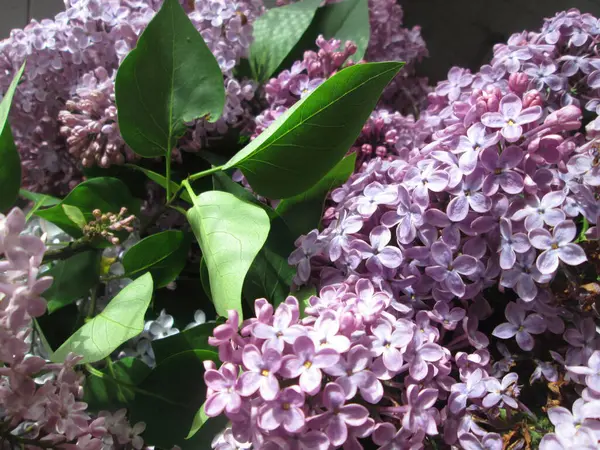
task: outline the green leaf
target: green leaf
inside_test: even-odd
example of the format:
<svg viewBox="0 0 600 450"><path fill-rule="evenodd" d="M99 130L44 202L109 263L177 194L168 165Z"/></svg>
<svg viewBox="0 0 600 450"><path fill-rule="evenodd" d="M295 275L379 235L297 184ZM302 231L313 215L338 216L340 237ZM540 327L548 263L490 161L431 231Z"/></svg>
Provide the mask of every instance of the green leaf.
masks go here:
<svg viewBox="0 0 600 450"><path fill-rule="evenodd" d="M398 72L404 63L384 62L355 65L342 70L319 86L316 90L293 106L265 131L237 154L224 166L224 170L234 167L240 168L255 192L268 198L285 198L297 195L312 187L342 159L356 139L386 85Z"/></svg>
<svg viewBox="0 0 600 450"><path fill-rule="evenodd" d="M132 246L125 254L122 261L127 277L136 278L149 270L152 275L156 289L163 287L175 280L186 264L190 241L181 230L168 230L147 237Z"/></svg>
<svg viewBox="0 0 600 450"><path fill-rule="evenodd" d="M254 21L253 28L254 41L250 48L250 65L254 78L261 82L265 82L272 76L291 50L301 38L311 22L319 5L322 0L302 0L304 1L270 9Z"/></svg>
<svg viewBox="0 0 600 450"><path fill-rule="evenodd" d="M178 353L193 350L204 350L214 353L214 358L218 359L218 353L216 348L208 345L208 337L212 335L214 329L217 324L215 322L198 325L192 328L162 339L157 339L152 342L152 346L157 364L161 363L168 358Z"/></svg>
<svg viewBox="0 0 600 450"><path fill-rule="evenodd" d="M304 52L308 50L318 51L316 41L320 34L326 39L334 38L340 40L343 46L347 40L352 41L357 45L357 52L350 57L355 62L361 60L365 55L369 43L370 31L368 0L345 0L340 2L326 4L318 9L310 25L300 40L286 58L280 67L291 67L294 61L302 59Z"/></svg>
<svg viewBox="0 0 600 450"><path fill-rule="evenodd" d="M317 295L316 287L312 286L305 285L297 291L289 294L295 297L299 301L300 315L302 317L306 316L305 315L304 311L309 304L310 298Z"/></svg>
<svg viewBox="0 0 600 450"><path fill-rule="evenodd" d="M296 269L288 264L288 257L294 249L294 238L284 221L279 217L275 216L272 220L269 235L266 242L252 263L244 282L243 289L244 297L252 304L256 298L265 298L275 305L285 300L290 290Z"/></svg>
<svg viewBox="0 0 600 450"><path fill-rule="evenodd" d="M132 197L126 185L120 180L113 178L94 178L80 184L72 191L58 204L50 208L37 211L36 215L55 224L73 237L82 237L82 231L67 215L62 207L64 205L74 206L80 209L87 223L94 219L92 211L97 208L104 212L118 213L122 207L126 207L129 213L135 215L139 214L140 202Z"/></svg>
<svg viewBox="0 0 600 450"><path fill-rule="evenodd" d="M24 198L31 201L36 205L40 204L39 207L52 206L60 203L60 199L44 194L35 193L24 189L19 189L19 195Z"/></svg>
<svg viewBox="0 0 600 450"><path fill-rule="evenodd" d="M219 118L223 110L225 99L223 75L215 58L177 0L165 0L160 10L150 22L140 37L136 48L130 52L119 68L116 79L115 90L120 131L127 144L138 154L145 157L153 157L167 155L187 129L186 123L205 116L213 123Z"/></svg>
<svg viewBox="0 0 600 450"><path fill-rule="evenodd" d="M15 75L0 104L0 193L0 211L10 208L18 197L21 180L21 164L19 154L13 139L9 121L9 114L12 102L17 86L25 68L25 62Z"/></svg>
<svg viewBox="0 0 600 450"><path fill-rule="evenodd" d="M170 448L174 445L178 445L184 450L192 450L208 448L212 438L226 426L227 418L223 416L210 420L210 426L204 426L191 440L186 440L196 413L205 400L206 388L203 382L204 368L202 361L209 359L214 360L214 353L199 350L177 353L159 364L139 386L139 390L144 391L136 394L136 399L129 407L132 423L142 421L146 423L146 430L143 435L146 445L153 445L163 448Z"/></svg>
<svg viewBox="0 0 600 450"><path fill-rule="evenodd" d="M203 253L209 273L212 300L219 315L226 316L229 309L236 309L242 318L241 294L244 279L255 257L266 241L270 227L268 215L262 208L243 201L228 193L216 191L207 191L194 198L194 206L188 210L187 216Z"/></svg>
<svg viewBox="0 0 600 450"><path fill-rule="evenodd" d="M165 176L164 176L152 171L133 164L125 164L125 166L141 172L145 174L149 179L165 189L166 189L167 183ZM188 194L185 190L180 193L180 198L187 202L187 203L192 204L192 201ZM180 189L180 185L172 180L170 183L171 188L171 192L175 193Z"/></svg>
<svg viewBox="0 0 600 450"><path fill-rule="evenodd" d="M206 423L210 418L206 415L204 410L205 404L203 404L194 417L191 428L185 440L192 438Z"/></svg>
<svg viewBox="0 0 600 450"><path fill-rule="evenodd" d="M81 298L88 296L90 290L98 283L101 257L97 251L87 251L75 255L65 260L58 261L46 272L41 275L46 276L51 276L54 278L52 286L44 293L44 297L48 302L48 311L50 314L72 303Z"/></svg>
<svg viewBox="0 0 600 450"><path fill-rule="evenodd" d="M109 355L117 348L125 342L141 333L144 326L144 316L152 297L153 283L151 275L147 273L124 288L106 307L101 313L89 321L78 330L50 357L53 362L62 362L70 352L84 356L80 364L99 361Z"/></svg>
<svg viewBox="0 0 600 450"><path fill-rule="evenodd" d="M208 298L212 301L212 298L210 288L210 283L209 274L204 257L202 257L200 263L200 279L203 290Z"/></svg>
<svg viewBox="0 0 600 450"><path fill-rule="evenodd" d="M126 407L135 400L136 393L135 386L139 385L152 371L147 365L137 358L131 357L127 357L118 360L112 363L110 368L103 369L102 372L107 376L102 378L92 375L88 376L85 381L84 390L84 397L83 401L87 403L90 410L96 412L103 410L110 410L114 411L121 408Z"/></svg>
<svg viewBox="0 0 600 450"><path fill-rule="evenodd" d="M65 204L61 205L64 212L69 219L82 230L86 226L87 222L82 212L78 207Z"/></svg>
<svg viewBox="0 0 600 450"><path fill-rule="evenodd" d="M353 172L355 167L356 153L353 153L342 160L323 178L313 187L301 194L281 201L276 210L286 223L294 236L301 236L320 226L325 201L329 192L344 183Z"/></svg>

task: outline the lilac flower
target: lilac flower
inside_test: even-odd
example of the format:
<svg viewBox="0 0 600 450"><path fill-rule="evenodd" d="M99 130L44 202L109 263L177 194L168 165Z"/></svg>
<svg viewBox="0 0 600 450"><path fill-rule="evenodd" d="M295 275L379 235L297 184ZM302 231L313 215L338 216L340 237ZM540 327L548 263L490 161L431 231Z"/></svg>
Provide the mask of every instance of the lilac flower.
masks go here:
<svg viewBox="0 0 600 450"><path fill-rule="evenodd" d="M516 385L518 378L517 374L511 372L503 377L501 382L494 378L488 378L485 383L488 394L483 399L482 403L485 408L491 408L497 405L500 407L504 404L514 409L518 409L518 404L514 397L518 389Z"/></svg>
<svg viewBox="0 0 600 450"><path fill-rule="evenodd" d="M444 96L448 96L449 101L455 101L460 97L461 89L470 85L473 80L473 76L467 70L456 67L452 67L448 73L448 81L441 82L436 89L436 93Z"/></svg>
<svg viewBox="0 0 600 450"><path fill-rule="evenodd" d="M559 76L555 74L557 70L557 66L551 61L541 61L539 66L532 63L525 63L524 68L524 72L529 75L532 79L533 88L539 91L543 91L545 84L552 90L557 91L563 87L563 79Z"/></svg>
<svg viewBox="0 0 600 450"><path fill-rule="evenodd" d="M529 302L536 298L538 291L536 282L542 284L549 282L552 278L551 275L545 275L540 272L535 265L536 255L535 249L531 249L516 256L516 263L508 270L504 270L500 279L500 285L514 289L522 300Z"/></svg>
<svg viewBox="0 0 600 450"><path fill-rule="evenodd" d="M261 322L257 322L252 329L252 334L260 339L265 339L262 348L263 352L267 349L272 348L282 353L285 343L293 344L298 337L304 335L305 331L300 325L294 324L294 315L291 307L282 302L277 308L273 317L273 324L271 325Z"/></svg>
<svg viewBox="0 0 600 450"><path fill-rule="evenodd" d="M331 445L340 446L348 439L348 426L357 427L363 424L369 416L368 410L364 406L356 404L345 404L346 396L342 387L335 383L328 383L325 387L323 393L323 404L327 411L321 414L312 417L309 423L315 425L324 430L330 441Z"/></svg>
<svg viewBox="0 0 600 450"><path fill-rule="evenodd" d="M384 186L377 182L373 182L365 187L363 196L358 199L357 210L358 212L363 218L367 218L371 217L379 205L389 205L394 204L397 200L398 195L396 190L391 186Z"/></svg>
<svg viewBox="0 0 600 450"><path fill-rule="evenodd" d="M293 344L294 354L284 356L282 360L282 366L280 370L281 375L287 378L295 378L299 376L299 383L300 389L310 395L315 395L319 390L321 385L322 375L321 369L333 366L339 361L340 355L336 350L329 348L323 348L317 352L313 342L308 336L299 336Z"/></svg>
<svg viewBox="0 0 600 450"><path fill-rule="evenodd" d="M406 353L405 358L409 364L409 372L411 377L418 381L420 381L426 378L429 372L430 364L440 361L444 356L444 351L440 345L433 343L426 343L416 348L415 353Z"/></svg>
<svg viewBox="0 0 600 450"><path fill-rule="evenodd" d="M459 322L465 317L466 313L464 309L457 307L450 309L448 302L437 301L432 312L428 312L429 317L434 321L439 323L447 330L454 330Z"/></svg>
<svg viewBox="0 0 600 450"><path fill-rule="evenodd" d="M524 309L515 303L511 302L506 306L505 313L508 323L504 323L497 326L491 334L502 339L509 339L516 335L516 340L519 347L526 351L532 350L534 346L534 340L531 335L544 333L546 326L543 318L538 314L531 314L526 317L526 313Z"/></svg>
<svg viewBox="0 0 600 450"><path fill-rule="evenodd" d="M543 251L538 257L536 263L538 270L543 274L553 274L558 268L559 260L569 265L578 265L586 261L587 258L582 248L576 244L570 243L575 239L576 233L576 227L573 221L566 220L557 224L554 228L552 237L546 229L535 229L529 232L529 238L533 247Z"/></svg>
<svg viewBox="0 0 600 450"><path fill-rule="evenodd" d="M451 393L449 399L449 405L450 411L454 414L458 414L466 408L468 398L469 399L477 399L482 397L486 392L485 382L482 381L483 375L483 371L479 368L467 375L465 383L457 383L452 386Z"/></svg>
<svg viewBox="0 0 600 450"><path fill-rule="evenodd" d="M493 196L500 188L508 194L518 194L523 191L524 183L523 177L513 169L517 167L523 158L523 152L521 148L516 146L509 146L503 150L499 156L496 149L488 148L481 153L481 162L484 168L489 172L484 179L482 191L486 196Z"/></svg>
<svg viewBox="0 0 600 450"><path fill-rule="evenodd" d="M477 268L477 260L471 256L463 255L454 258L451 250L449 246L442 242L435 242L431 247L431 256L436 264L426 268L425 272L436 281L440 283L456 296L462 296L465 292L465 284L460 275L466 275L473 274Z"/></svg>
<svg viewBox="0 0 600 450"><path fill-rule="evenodd" d="M496 433L486 433L480 441L474 434L465 433L460 435L459 440L461 445L464 450L503 450L503 443L502 436Z"/></svg>
<svg viewBox="0 0 600 450"><path fill-rule="evenodd" d="M491 128L501 128L501 133L508 142L516 142L521 136L523 132L522 126L537 121L542 115L542 108L538 105L524 109L520 98L516 95L511 93L502 98L500 102L500 112L492 112L483 114L481 120L484 125Z"/></svg>
<svg viewBox="0 0 600 450"><path fill-rule="evenodd" d="M567 366L568 371L572 372L579 375L585 375L585 379L586 385L595 391L600 393L600 351L597 350L593 352L588 361L586 366Z"/></svg>
<svg viewBox="0 0 600 450"><path fill-rule="evenodd" d="M558 372L553 364L538 360L534 360L536 368L530 377L529 383L532 384L543 377L547 382L557 382L559 378Z"/></svg>
<svg viewBox="0 0 600 450"><path fill-rule="evenodd" d="M270 431L277 429L282 425L287 432L293 433L301 430L305 423L305 416L302 408L304 404L304 395L296 385L283 389L278 397L273 401L264 404L260 409L258 417L258 425L265 430Z"/></svg>
<svg viewBox="0 0 600 450"><path fill-rule="evenodd" d="M527 205L522 209L513 213L512 220L519 221L526 219L524 224L527 231L531 231L537 228L543 228L544 223L553 227L565 219L565 213L558 208L565 200L565 196L563 192L559 191L551 191L544 195L541 200L536 196L529 197L526 201Z"/></svg>
<svg viewBox="0 0 600 450"><path fill-rule="evenodd" d="M336 261L342 257L343 250L347 250L352 238L349 235L356 233L363 227L363 221L361 217L357 215L348 215L346 211L343 211L338 220L338 224L334 231L334 236L329 243L329 256L332 261Z"/></svg>
<svg viewBox="0 0 600 450"><path fill-rule="evenodd" d="M382 271L382 267L386 267L392 269L399 267L403 260L402 252L396 247L388 246L391 240L391 232L386 226L376 226L369 234L371 246L361 240L355 240L350 246L362 253L362 258L367 260L366 265L368 270L374 273L378 273Z"/></svg>
<svg viewBox="0 0 600 450"><path fill-rule="evenodd" d="M356 395L357 389L360 390L361 396L370 403L375 404L379 402L383 395L383 388L380 381L377 378L368 368L372 358L371 353L367 348L361 345L356 345L350 349L346 357L341 357L336 365L328 367L324 367L323 370L327 374L338 377L336 381L337 385L343 387L347 399L350 399Z"/></svg>
<svg viewBox="0 0 600 450"><path fill-rule="evenodd" d="M298 265L298 273L297 275L300 280L304 282L308 281L310 274L310 259L321 250L321 245L318 241L318 230L313 230L301 240L300 247L293 251L288 258L289 265Z"/></svg>
<svg viewBox="0 0 600 450"><path fill-rule="evenodd" d="M249 344L244 347L242 355L242 360L247 371L240 376L238 383L238 392L243 396L250 396L260 389L260 394L265 400L269 401L275 399L279 392L279 382L275 375L277 374L281 366L282 360L281 354L276 350L272 348L267 348L263 354L256 346Z"/></svg>
<svg viewBox="0 0 600 450"><path fill-rule="evenodd" d="M314 327L308 334L311 339L313 339L314 344L320 348L330 348L335 350L340 353L343 353L349 350L350 346L350 341L346 336L339 334L340 324L334 312L330 310L325 310L319 317L315 323Z"/></svg>
<svg viewBox="0 0 600 450"><path fill-rule="evenodd" d="M238 412L242 405L242 401L236 387L238 371L238 367L229 363L224 363L218 371L213 369L205 371L204 379L207 386L213 393L207 397L205 405L205 413L209 416L213 417L221 414L225 410L229 413L234 413Z"/></svg>
<svg viewBox="0 0 600 450"><path fill-rule="evenodd" d="M449 177L447 173L437 167L433 161L424 161L417 162L416 167L410 166L406 173L403 182L408 189L413 189L413 195L414 201L423 207L429 207L429 189L433 192L442 192L448 185Z"/></svg>
<svg viewBox="0 0 600 450"><path fill-rule="evenodd" d="M497 132L489 134L486 133L486 127L479 122L472 125L467 131L467 136L461 135L457 146L453 153L462 153L459 159L459 166L465 175L472 173L476 169L480 152L497 144L501 135Z"/></svg>
<svg viewBox="0 0 600 450"><path fill-rule="evenodd" d="M555 427L555 433L565 440L571 440L575 441L580 427L584 427L590 430L597 435L600 433L600 422L596 419L600 419L600 401L594 401L587 403L579 397L573 404L572 409L572 413L567 409L563 407L553 407L548 410L548 417Z"/></svg>
<svg viewBox="0 0 600 450"><path fill-rule="evenodd" d="M416 385L410 385L407 390L407 397L409 409L405 414L402 420L402 426L411 431L416 432L423 430L429 435L434 435L438 433L437 426L439 419L436 408L432 408L438 398L438 390L429 388L423 390L419 392L419 387Z"/></svg>
<svg viewBox="0 0 600 450"><path fill-rule="evenodd" d="M452 190L454 197L448 204L446 211L448 218L454 222L460 222L466 218L470 209L479 213L484 213L490 210L491 206L491 202L489 198L485 196L479 191L482 187L483 183L483 172L478 169L468 175L464 178L460 186Z"/></svg>
<svg viewBox="0 0 600 450"><path fill-rule="evenodd" d="M417 234L417 228L422 226L424 222L423 217L423 210L420 205L411 202L409 192L402 186L398 186L399 199L399 203L396 211L389 211L384 214L381 219L382 224L389 228L397 225L396 234L398 242L402 244L408 244L413 242Z"/></svg>
<svg viewBox="0 0 600 450"><path fill-rule="evenodd" d="M514 265L516 261L516 253L524 253L532 247L527 237L528 236L523 233L512 234L512 225L511 221L504 218L500 220L500 235L501 239L499 251L500 255L499 262L501 268L505 270L511 269Z"/></svg>
<svg viewBox="0 0 600 450"><path fill-rule="evenodd" d="M382 356L383 363L388 370L392 372L398 372L402 366L403 362L402 352L411 341L413 337L414 327L408 320L399 319L393 324L384 319L375 323L372 327L373 339L371 344L373 352L375 356Z"/></svg>

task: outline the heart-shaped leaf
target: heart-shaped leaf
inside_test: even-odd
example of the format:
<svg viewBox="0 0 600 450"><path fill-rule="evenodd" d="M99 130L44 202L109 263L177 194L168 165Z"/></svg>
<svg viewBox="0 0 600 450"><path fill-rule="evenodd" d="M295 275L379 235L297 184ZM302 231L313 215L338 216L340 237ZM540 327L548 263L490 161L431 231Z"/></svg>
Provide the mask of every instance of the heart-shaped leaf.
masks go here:
<svg viewBox="0 0 600 450"><path fill-rule="evenodd" d="M262 208L243 201L228 193L217 191L207 191L194 198L194 206L188 210L187 216L201 248L209 273L211 296L217 312L220 316L227 316L227 310L236 309L242 318L241 294L244 280L252 262L266 241L270 226L268 215Z"/></svg>
<svg viewBox="0 0 600 450"><path fill-rule="evenodd" d="M106 307L103 311L80 328L50 357L53 362L62 362L70 352L83 356L79 364L96 362L108 356L123 343L141 333L144 326L144 316L152 297L153 287L153 281L151 275L147 273L124 288Z"/></svg>
<svg viewBox="0 0 600 450"><path fill-rule="evenodd" d="M342 70L326 81L309 95L297 103L247 146L239 152L225 165L224 169L237 167L241 169L255 192L268 198L284 198L298 195L313 186L342 159L361 131L362 127L374 108L382 91L404 64L397 62L385 62L354 65Z"/></svg>
<svg viewBox="0 0 600 450"><path fill-rule="evenodd" d="M123 61L117 73L115 91L120 131L127 144L138 154L145 157L168 155L186 129L186 123L205 116L213 122L219 118L224 107L225 95L222 73L216 60L183 9L178 0L165 0L160 10L150 22L140 37L137 46Z"/></svg>

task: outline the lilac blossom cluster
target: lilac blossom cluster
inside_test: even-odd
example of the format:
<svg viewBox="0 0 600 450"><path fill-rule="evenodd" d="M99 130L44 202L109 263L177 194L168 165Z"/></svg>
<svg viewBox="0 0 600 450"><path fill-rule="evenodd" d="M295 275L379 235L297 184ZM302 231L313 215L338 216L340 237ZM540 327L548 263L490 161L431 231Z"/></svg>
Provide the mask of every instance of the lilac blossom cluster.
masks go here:
<svg viewBox="0 0 600 450"><path fill-rule="evenodd" d="M22 30L13 30L9 38L0 43L0 66L4 75L0 80L0 88L6 90L16 70L27 59L26 72L16 94L12 115L13 130L23 163L25 187L35 191L50 191L61 193L73 187L80 179L80 166L89 167L95 165L106 167L135 159L133 152L125 145L118 128L114 95L114 80L119 63L135 45L139 36L161 5L161 0L68 0L64 11L51 20L33 21ZM254 97L256 87L251 81L235 79L232 71L241 58L246 56L251 40L252 22L264 9L261 0L234 1L226 0L197 0L185 3L190 18L215 56L223 73L227 97L224 114L216 124L209 124L202 120L190 125L189 136L181 147L186 150L194 150L206 146L209 138L221 136L230 126L243 126L250 121L246 103Z"/></svg>
<svg viewBox="0 0 600 450"><path fill-rule="evenodd" d="M256 302L256 318L245 321L239 334L236 316L216 331L212 343L219 347L224 366L207 371L211 416L224 412L232 422L231 438L261 448L288 448L290 441L312 448L362 448L358 439L367 437L383 448L423 448L425 439L441 438L447 444L467 448L501 449L504 440L494 432L522 415L534 420L535 416L518 398L524 386L513 369L527 359L535 364L529 382L558 383L565 378L577 400L564 406L549 405L548 416L555 430L541 438L540 449L598 448L600 421L600 344L593 318L569 295L595 266L584 250L597 248L600 182L598 131L600 61L594 49L600 36L599 19L572 9L546 21L540 33L522 33L495 47L493 60L476 74L454 67L429 96L427 109L407 132L393 124L384 133L378 110L363 131L378 137L356 173L330 196L333 204L325 213L327 227L300 238L288 262L298 267L297 284L314 284L320 289L300 318L295 299L290 298L273 313L264 299ZM249 429L236 426L237 421L253 424ZM548 342L563 342L548 352ZM363 149L362 135L354 149ZM407 136L405 141L388 139L395 136ZM277 79L269 84L280 91ZM503 299L493 292L510 294ZM516 356L502 342L521 354Z"/></svg>
<svg viewBox="0 0 600 450"><path fill-rule="evenodd" d="M46 301L40 296L52 285L52 277L38 276L46 247L43 239L24 232L26 224L25 216L20 209L15 208L6 217L0 216L0 401L2 407L0 411L1 435L2 441L20 448L38 448L42 447L72 450L84 448L90 450L129 448L140 450L143 446L143 440L139 435L146 428L142 422L131 427L126 419L124 409L115 413L102 412L95 418L86 412L87 404L81 401L84 376L74 370L81 357L70 354L63 363L52 363L32 353L32 320L46 313Z"/></svg>

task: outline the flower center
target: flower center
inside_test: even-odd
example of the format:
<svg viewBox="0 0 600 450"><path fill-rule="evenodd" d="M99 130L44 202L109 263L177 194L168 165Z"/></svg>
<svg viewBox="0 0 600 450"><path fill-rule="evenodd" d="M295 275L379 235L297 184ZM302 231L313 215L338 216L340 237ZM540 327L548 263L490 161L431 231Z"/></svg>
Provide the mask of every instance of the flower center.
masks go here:
<svg viewBox="0 0 600 450"><path fill-rule="evenodd" d="M502 169L500 168L498 168L494 170L494 172L496 175L500 175L502 173Z"/></svg>
<svg viewBox="0 0 600 450"><path fill-rule="evenodd" d="M261 371L261 375L265 377L267 377L268 376L270 372L266 369L264 369Z"/></svg>
<svg viewBox="0 0 600 450"><path fill-rule="evenodd" d="M552 250L553 248L554 250L559 248L559 245L557 243L553 243L551 246Z"/></svg>
<svg viewBox="0 0 600 450"><path fill-rule="evenodd" d="M510 118L507 122L508 125L510 126L515 125L515 122L511 119Z"/></svg>
<svg viewBox="0 0 600 450"><path fill-rule="evenodd" d="M280 331L279 330L276 334L277 337L282 337L283 335L284 334Z"/></svg>
<svg viewBox="0 0 600 450"><path fill-rule="evenodd" d="M291 406L289 402L288 404L287 402L282 404L282 409L286 411L288 411L289 410Z"/></svg>
<svg viewBox="0 0 600 450"><path fill-rule="evenodd" d="M308 369L312 366L312 362L311 361L307 361L303 364L304 366L304 367Z"/></svg>

